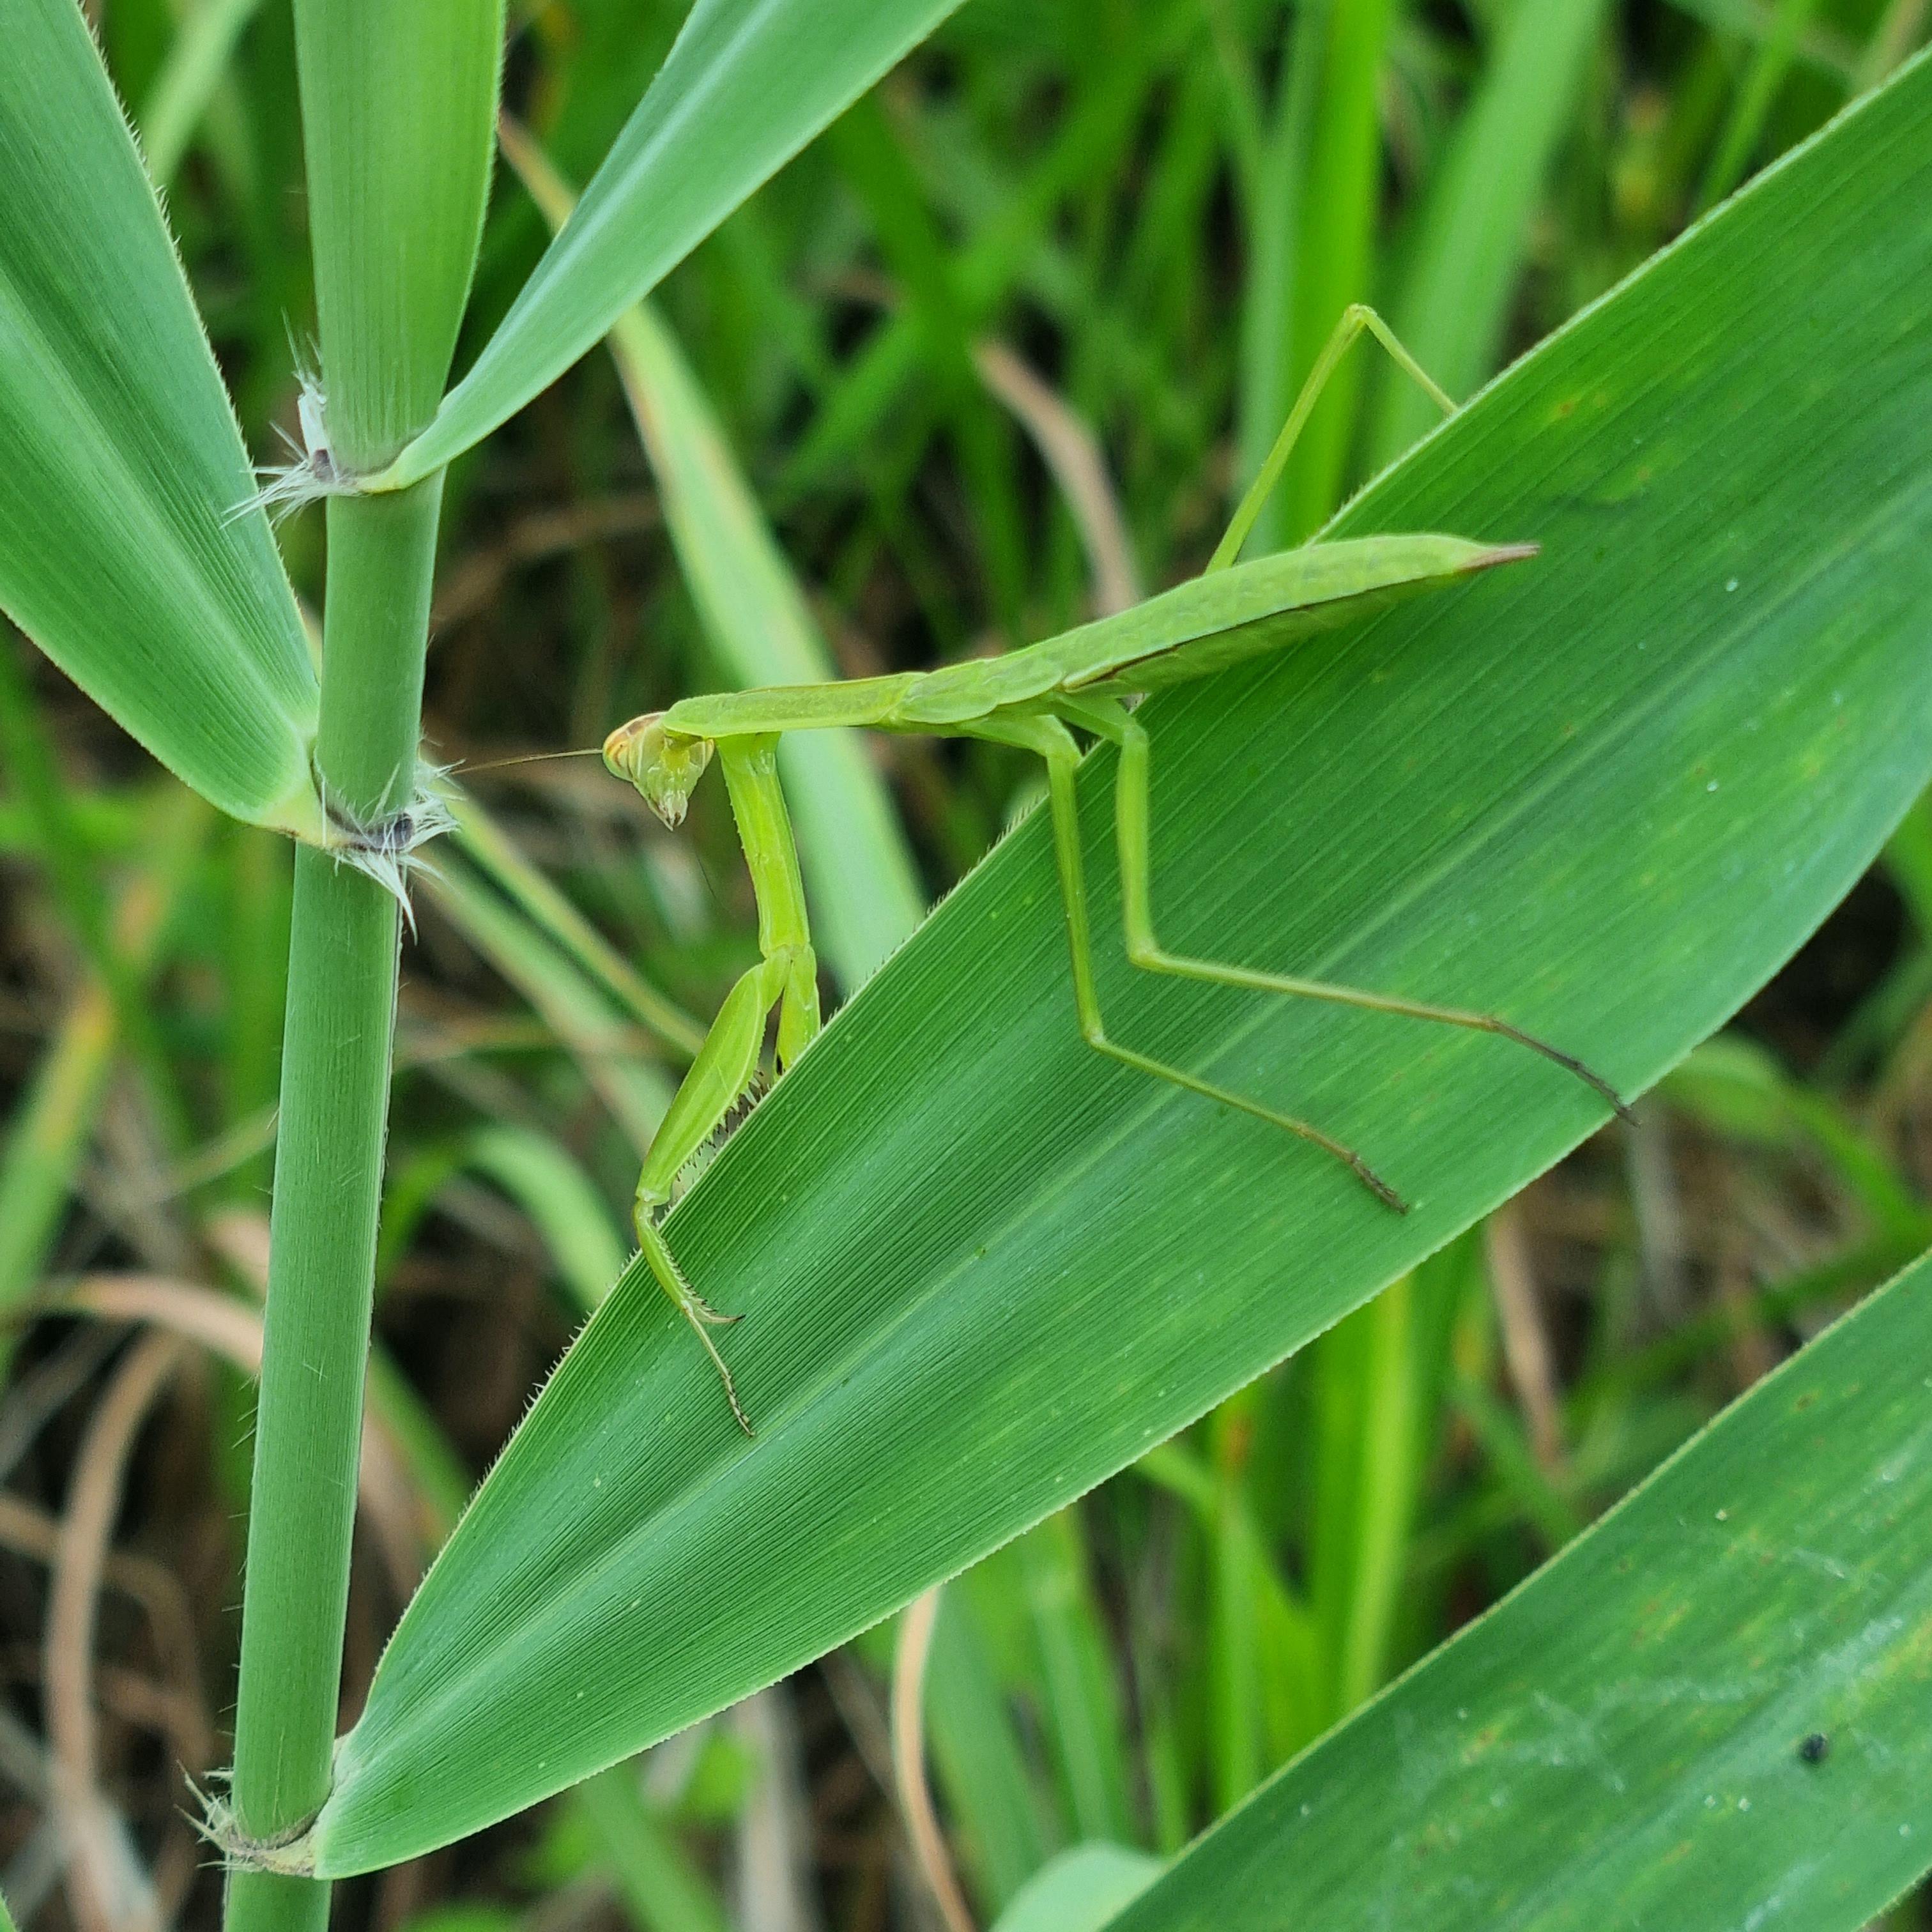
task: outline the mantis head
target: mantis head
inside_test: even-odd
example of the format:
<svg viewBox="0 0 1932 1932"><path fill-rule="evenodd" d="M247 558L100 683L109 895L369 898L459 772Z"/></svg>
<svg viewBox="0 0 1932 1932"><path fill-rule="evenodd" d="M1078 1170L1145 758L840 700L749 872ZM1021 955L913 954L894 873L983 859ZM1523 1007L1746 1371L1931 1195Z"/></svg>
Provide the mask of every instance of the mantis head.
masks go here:
<svg viewBox="0 0 1932 1932"><path fill-rule="evenodd" d="M602 756L608 770L633 785L666 827L675 829L684 819L689 795L710 763L715 748L710 740L687 736L666 730L662 712L642 715L613 730L604 742Z"/></svg>

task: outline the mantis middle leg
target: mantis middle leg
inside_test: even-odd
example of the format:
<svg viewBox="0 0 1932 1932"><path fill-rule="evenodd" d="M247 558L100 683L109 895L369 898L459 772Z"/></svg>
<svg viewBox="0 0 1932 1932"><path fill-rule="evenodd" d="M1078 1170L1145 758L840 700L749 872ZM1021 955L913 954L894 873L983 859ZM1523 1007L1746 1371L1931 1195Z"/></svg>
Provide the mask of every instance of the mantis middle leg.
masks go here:
<svg viewBox="0 0 1932 1932"><path fill-rule="evenodd" d="M1025 715L992 717L958 728L973 735L1030 749L1042 757L1048 770L1050 812L1069 944L1076 1008L1082 1037L1096 1052L1133 1069L1274 1125L1322 1149L1348 1167L1382 1202L1399 1212L1407 1212L1407 1203L1357 1152L1304 1120L1282 1113L1114 1041L1107 1034L1094 983L1088 905L1075 789L1081 751L1065 724L1055 717Z"/></svg>
<svg viewBox="0 0 1932 1932"><path fill-rule="evenodd" d="M1613 1088L1580 1060L1498 1017L1381 993L1168 953L1155 935L1150 907L1149 848L1150 752L1146 729L1119 705L1105 701L1082 705L1077 722L1115 742L1121 752L1116 784L1116 833L1126 947L1130 962L1146 970L1244 988L1334 1003L1496 1035L1515 1042L1556 1064L1589 1086L1622 1118L1629 1119L1629 1111Z"/></svg>
<svg viewBox="0 0 1932 1932"><path fill-rule="evenodd" d="M697 1335L718 1370L736 1420L748 1436L753 1433L731 1376L708 1330L736 1319L712 1308L689 1286L658 1225L658 1215L670 1200L679 1173L715 1132L758 1075L768 1015L778 1009L778 1064L782 1071L816 1035L820 1024L816 972L796 850L777 776L775 735L721 740L718 750L758 907L760 962L742 975L729 992L652 1142L636 1190L634 1220L640 1246L654 1275Z"/></svg>

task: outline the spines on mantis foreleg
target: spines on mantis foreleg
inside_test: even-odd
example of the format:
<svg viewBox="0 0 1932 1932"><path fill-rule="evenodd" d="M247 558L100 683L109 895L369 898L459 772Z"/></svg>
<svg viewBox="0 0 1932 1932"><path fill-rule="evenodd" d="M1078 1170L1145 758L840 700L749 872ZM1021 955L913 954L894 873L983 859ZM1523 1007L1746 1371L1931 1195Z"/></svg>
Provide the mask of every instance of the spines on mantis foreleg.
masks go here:
<svg viewBox="0 0 1932 1932"><path fill-rule="evenodd" d="M775 1077L761 1065L753 1071L746 1086L728 1113L684 1162L672 1180L665 1208L675 1206L707 1172L728 1141L736 1133L770 1092Z"/></svg>

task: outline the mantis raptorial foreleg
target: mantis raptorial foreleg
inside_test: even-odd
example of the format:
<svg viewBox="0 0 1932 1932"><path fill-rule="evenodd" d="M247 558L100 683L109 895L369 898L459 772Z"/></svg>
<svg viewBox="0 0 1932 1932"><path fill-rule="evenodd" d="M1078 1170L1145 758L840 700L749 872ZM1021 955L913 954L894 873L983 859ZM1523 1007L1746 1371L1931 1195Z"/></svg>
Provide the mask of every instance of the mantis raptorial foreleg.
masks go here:
<svg viewBox="0 0 1932 1932"><path fill-rule="evenodd" d="M767 1018L775 1005L778 1010L778 1058L781 1069L790 1065L815 1036L820 1023L815 966L794 842L777 777L775 734L724 740L717 748L758 908L760 961L735 982L652 1140L636 1190L634 1220L640 1245L652 1271L712 1357L740 1427L752 1433L728 1370L707 1330L737 1318L716 1311L689 1286L657 1226L657 1216L670 1201L678 1174L716 1132L757 1077ZM704 770L700 758L690 782Z"/></svg>

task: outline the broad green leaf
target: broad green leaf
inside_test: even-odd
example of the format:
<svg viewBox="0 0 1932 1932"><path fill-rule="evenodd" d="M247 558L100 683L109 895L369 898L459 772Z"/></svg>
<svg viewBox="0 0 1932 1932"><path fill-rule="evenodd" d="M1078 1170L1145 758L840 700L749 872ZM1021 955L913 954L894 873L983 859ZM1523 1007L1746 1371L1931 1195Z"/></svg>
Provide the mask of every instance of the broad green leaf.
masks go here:
<svg viewBox="0 0 1932 1932"><path fill-rule="evenodd" d="M1097 1932L1120 1908L1140 1894L1161 1869L1160 1862L1142 1852L1104 1841L1090 1841L1070 1848L1036 1873L995 1922L992 1932Z"/></svg>
<svg viewBox="0 0 1932 1932"><path fill-rule="evenodd" d="M791 1670L1040 1519L1311 1338L1538 1174L1604 1118L1581 1084L1505 1041L1347 1010L1154 981L1102 948L1098 992L1119 1038L1307 1115L1369 1154L1416 1204L1398 1216L1319 1154L1093 1055L1077 1035L1046 826L1036 815L1001 844L789 1072L670 1219L668 1235L700 1292L745 1319L722 1338L759 1438L738 1438L709 1365L635 1264L566 1357L398 1628L308 1842L320 1871L339 1876L405 1858L506 1814ZM1646 1089L1768 976L1848 888L1932 772L1932 664L1924 616L1932 593L1932 65L1918 63L1524 361L1351 506L1334 531L1432 529L1543 543L1543 556L1280 658L1153 698L1155 908L1170 946L1495 1010L1582 1054L1629 1094ZM1106 752L1082 773L1097 932L1116 932Z"/></svg>
<svg viewBox="0 0 1932 1932"><path fill-rule="evenodd" d="M838 675L831 652L738 466L724 432L674 336L648 304L638 303L617 317L608 341L655 476L681 568L720 663L734 682L746 686L819 682ZM855 733L835 731L790 735L779 747L782 780L793 814L820 954L849 988L860 986L912 932L924 911L912 860L884 784ZM571 213L570 191L528 136L505 130L505 153L554 227Z"/></svg>
<svg viewBox="0 0 1932 1932"><path fill-rule="evenodd" d="M494 143L494 112L504 33L502 0L298 0L295 9L328 429L332 450L358 471L384 464L433 417L444 387L476 256Z"/></svg>
<svg viewBox="0 0 1932 1932"><path fill-rule="evenodd" d="M230 814L321 842L326 830L309 764L318 694L299 618L263 514L242 509L256 488L238 430L158 202L74 0L0 0L0 604L62 668L183 780Z"/></svg>
<svg viewBox="0 0 1932 1932"><path fill-rule="evenodd" d="M1932 1260L1919 1263L1751 1391L1610 1515L1500 1605L1288 1768L1202 1839L1112 1924L1114 1932L1270 1932L1286 1923L1314 1932L1401 1924L1406 1932L1668 1926L1672 1932L1734 1932L1738 1927L1856 1932L1932 1864Z"/></svg>
<svg viewBox="0 0 1932 1932"><path fill-rule="evenodd" d="M379 480L384 487L401 487L428 476L482 438L568 368L748 196L953 9L958 0L697 0L667 60L497 332L425 430Z"/></svg>

